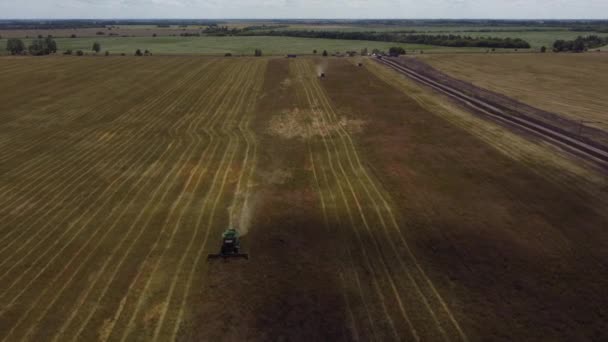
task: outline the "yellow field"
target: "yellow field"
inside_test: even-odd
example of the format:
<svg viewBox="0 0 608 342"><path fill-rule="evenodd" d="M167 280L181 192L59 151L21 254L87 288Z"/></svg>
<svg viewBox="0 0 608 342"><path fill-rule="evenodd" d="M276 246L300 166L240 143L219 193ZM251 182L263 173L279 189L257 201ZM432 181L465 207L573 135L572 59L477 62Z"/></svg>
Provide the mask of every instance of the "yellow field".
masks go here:
<svg viewBox="0 0 608 342"><path fill-rule="evenodd" d="M35 60L8 61L2 64L3 111L2 159L5 166L2 187L3 218L2 227L2 334L5 339L52 339L61 341L73 338L124 339L144 325L152 310L156 324L148 337L168 339L176 334L185 313L185 302L194 280L195 270L206 261L202 246L207 244L219 202L228 202L232 211L239 210L247 196L225 198L229 181L238 176L238 183L230 182L230 192L241 192L251 180L254 148L248 128L266 63L265 59L245 62L168 58L154 61L120 60L97 61L93 70L91 61L75 62L50 59L42 63ZM35 70L53 70L44 73L50 82L35 76Z"/></svg>
<svg viewBox="0 0 608 342"><path fill-rule="evenodd" d="M608 95L608 78L601 76L608 74L608 53L562 54L545 53L547 54L514 54L500 55L496 54L476 55L426 55L419 57L442 71L457 78L468 81L476 85L514 98L524 103L577 120L594 121L589 125L608 130Z"/></svg>

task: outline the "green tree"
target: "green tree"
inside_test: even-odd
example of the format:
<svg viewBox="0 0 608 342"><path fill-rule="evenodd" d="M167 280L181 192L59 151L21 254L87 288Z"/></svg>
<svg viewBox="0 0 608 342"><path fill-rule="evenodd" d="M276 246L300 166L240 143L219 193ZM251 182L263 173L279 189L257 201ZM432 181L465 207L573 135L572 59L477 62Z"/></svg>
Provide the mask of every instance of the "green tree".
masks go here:
<svg viewBox="0 0 608 342"><path fill-rule="evenodd" d="M36 56L47 55L52 53L56 53L57 49L57 45L50 35L46 38L42 39L34 39L31 44L28 48L30 54Z"/></svg>
<svg viewBox="0 0 608 342"><path fill-rule="evenodd" d="M367 48L363 48L361 51L361 55L364 56L368 55L368 50Z"/></svg>
<svg viewBox="0 0 608 342"><path fill-rule="evenodd" d="M545 46L542 46L540 50L541 53L545 53L547 49Z"/></svg>
<svg viewBox="0 0 608 342"><path fill-rule="evenodd" d="M262 50L260 49L255 49L254 55L257 57L262 56Z"/></svg>
<svg viewBox="0 0 608 342"><path fill-rule="evenodd" d="M315 50L317 49L313 50L313 54L317 54L317 50Z"/></svg>
<svg viewBox="0 0 608 342"><path fill-rule="evenodd" d="M77 50L76 54L79 56L83 56L84 54L85 53L81 50Z"/></svg>
<svg viewBox="0 0 608 342"><path fill-rule="evenodd" d="M95 53L99 53L101 51L101 47L100 43L96 42L94 42L92 48L92 49Z"/></svg>
<svg viewBox="0 0 608 342"><path fill-rule="evenodd" d="M141 50L139 49L137 49L135 53L135 56L141 56L143 55Z"/></svg>
<svg viewBox="0 0 608 342"><path fill-rule="evenodd" d="M8 51L13 55L22 54L25 49L25 45L21 39L14 38L10 38L7 42L6 50Z"/></svg>
<svg viewBox="0 0 608 342"><path fill-rule="evenodd" d="M322 54L322 56L327 57L328 55L328 54L327 50L324 50Z"/></svg>
<svg viewBox="0 0 608 342"><path fill-rule="evenodd" d="M406 51L401 47L391 47L389 50L389 54L392 56L396 56L406 54Z"/></svg>

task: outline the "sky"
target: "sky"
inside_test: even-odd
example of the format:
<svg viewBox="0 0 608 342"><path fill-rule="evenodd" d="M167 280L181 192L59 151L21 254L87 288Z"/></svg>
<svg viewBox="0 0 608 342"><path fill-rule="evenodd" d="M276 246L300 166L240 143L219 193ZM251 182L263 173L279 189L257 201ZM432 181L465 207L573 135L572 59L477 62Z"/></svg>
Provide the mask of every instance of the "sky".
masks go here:
<svg viewBox="0 0 608 342"><path fill-rule="evenodd" d="M0 19L37 18L187 18L191 19L250 18L348 18L352 19L375 18L403 18L407 19L416 18L455 18L530 19L608 19L608 0L421 0L186 0L0 0Z"/></svg>

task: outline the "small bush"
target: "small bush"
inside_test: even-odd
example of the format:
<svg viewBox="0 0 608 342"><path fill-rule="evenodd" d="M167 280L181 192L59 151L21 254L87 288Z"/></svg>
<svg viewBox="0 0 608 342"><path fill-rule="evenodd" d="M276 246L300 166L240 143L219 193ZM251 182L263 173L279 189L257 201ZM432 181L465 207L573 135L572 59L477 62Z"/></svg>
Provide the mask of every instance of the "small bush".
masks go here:
<svg viewBox="0 0 608 342"><path fill-rule="evenodd" d="M105 56L109 56L110 54L110 52L109 51L105 51Z"/></svg>
<svg viewBox="0 0 608 342"><path fill-rule="evenodd" d="M392 56L397 56L406 54L406 50L401 47L391 47L389 50L389 54Z"/></svg>
<svg viewBox="0 0 608 342"><path fill-rule="evenodd" d="M84 54L85 53L81 50L77 50L76 54L79 56L83 56Z"/></svg>
<svg viewBox="0 0 608 342"><path fill-rule="evenodd" d="M230 53L225 53L224 57L225 56L226 57L230 57L233 55Z"/></svg>
<svg viewBox="0 0 608 342"><path fill-rule="evenodd" d="M70 49L67 50L62 54L67 55L72 55L73 53L74 52Z"/></svg>

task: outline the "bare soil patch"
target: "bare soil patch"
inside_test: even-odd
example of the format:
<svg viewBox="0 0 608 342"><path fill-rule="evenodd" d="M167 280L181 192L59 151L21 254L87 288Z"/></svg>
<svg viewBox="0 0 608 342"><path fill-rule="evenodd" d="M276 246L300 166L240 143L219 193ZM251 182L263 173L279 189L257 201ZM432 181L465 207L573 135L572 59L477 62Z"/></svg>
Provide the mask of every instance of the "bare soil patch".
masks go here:
<svg viewBox="0 0 608 342"><path fill-rule="evenodd" d="M274 135L287 139L297 138L304 139L308 139L316 137L324 137L336 132L340 129L345 129L351 133L361 133L364 131L365 121L358 119L349 119L344 116L340 117L339 121L335 123L326 123L321 116L313 110L302 111L296 108L273 117L269 124L269 132Z"/></svg>

